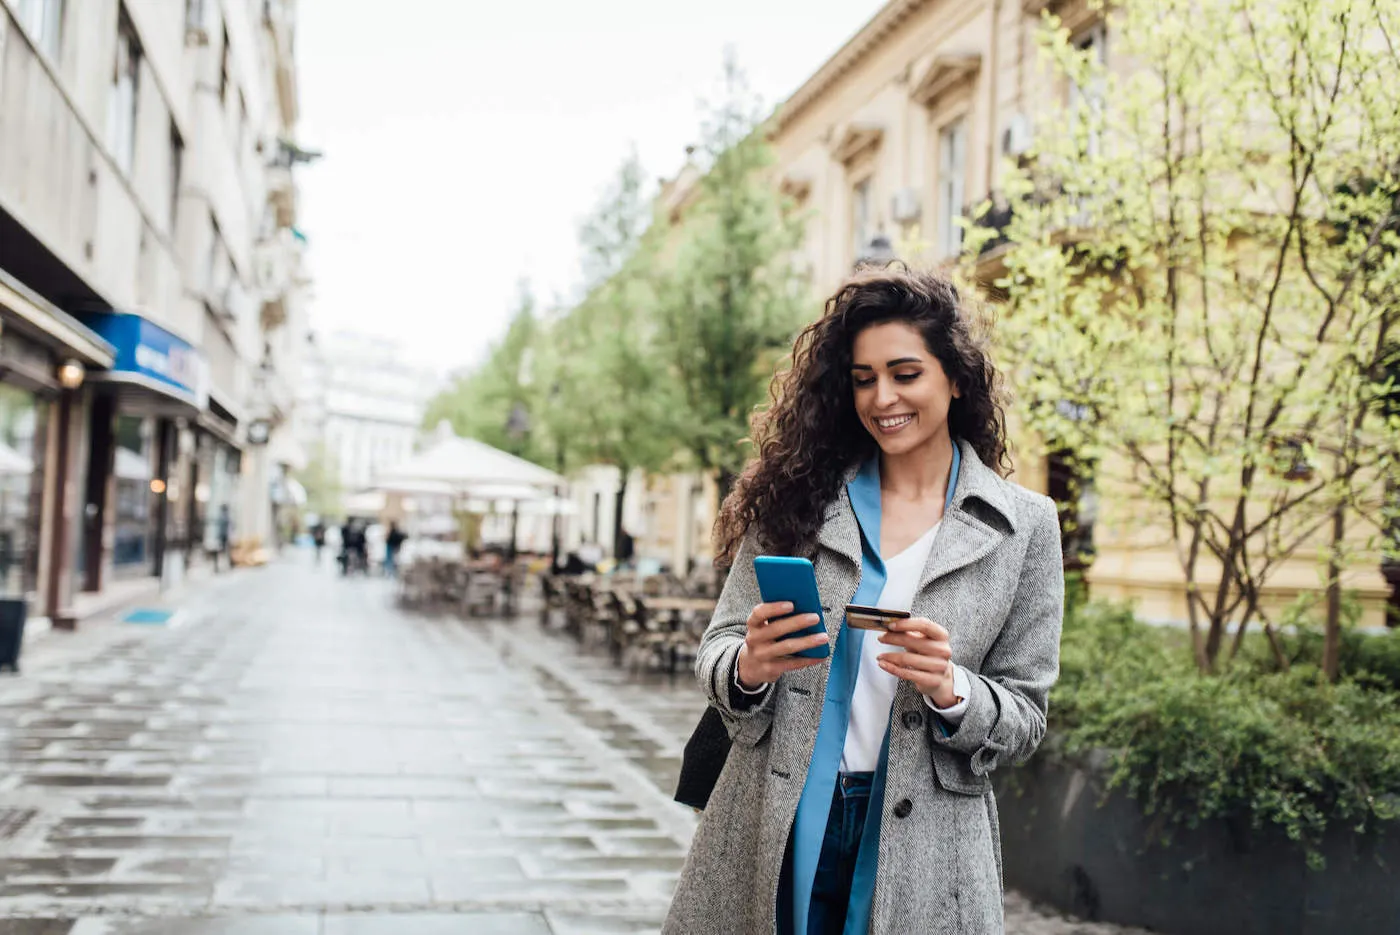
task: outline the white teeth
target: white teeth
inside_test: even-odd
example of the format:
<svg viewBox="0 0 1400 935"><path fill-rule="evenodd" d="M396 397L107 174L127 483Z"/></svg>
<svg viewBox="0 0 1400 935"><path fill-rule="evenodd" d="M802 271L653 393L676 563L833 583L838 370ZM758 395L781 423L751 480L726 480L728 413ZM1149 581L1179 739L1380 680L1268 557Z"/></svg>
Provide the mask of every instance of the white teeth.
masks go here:
<svg viewBox="0 0 1400 935"><path fill-rule="evenodd" d="M884 428L893 428L904 424L912 420L913 415L904 415L904 416L881 418L876 419L877 424Z"/></svg>

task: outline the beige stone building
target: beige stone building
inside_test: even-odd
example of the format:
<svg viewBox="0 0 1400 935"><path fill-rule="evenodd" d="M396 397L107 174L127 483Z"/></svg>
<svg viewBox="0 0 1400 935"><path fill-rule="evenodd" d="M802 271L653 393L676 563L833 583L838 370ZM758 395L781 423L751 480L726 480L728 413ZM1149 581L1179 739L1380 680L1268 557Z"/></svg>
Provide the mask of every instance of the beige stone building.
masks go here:
<svg viewBox="0 0 1400 935"><path fill-rule="evenodd" d="M903 258L929 264L949 263L961 250L961 232L954 220L997 190L1001 167L1025 151L1038 125L1055 120L1082 90L1049 74L1037 60L1036 32L1043 28L1042 9L1052 8L1080 48L1098 55L1110 70L1132 67L1114 54L1113 34L1082 0L891 0L777 109L772 140L777 154L776 181L806 213L803 263L814 287L814 311L880 236L897 245L922 244L924 253ZM1082 523L1098 515L1092 534L1097 555L1087 575L1097 596L1135 599L1145 618L1181 620L1187 616L1180 567L1165 530L1146 530L1125 518L1124 504L1097 503L1091 491L1078 506ZM1275 606L1321 586L1317 562L1308 554L1275 574L1270 599ZM1065 499L1056 465L1026 454L1032 447L1023 438L1014 478L1024 485ZM1367 624L1381 624L1388 591L1376 556L1375 567L1361 569L1344 583L1361 594ZM661 209L672 217L685 206L697 179L689 166L661 194ZM712 498L700 523L705 529L714 507Z"/></svg>

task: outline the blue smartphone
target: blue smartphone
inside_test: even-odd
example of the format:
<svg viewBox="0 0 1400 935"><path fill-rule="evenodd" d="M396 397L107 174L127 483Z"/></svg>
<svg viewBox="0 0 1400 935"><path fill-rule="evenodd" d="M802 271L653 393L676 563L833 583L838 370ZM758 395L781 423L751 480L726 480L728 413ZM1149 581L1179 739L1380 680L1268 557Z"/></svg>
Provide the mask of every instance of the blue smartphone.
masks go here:
<svg viewBox="0 0 1400 935"><path fill-rule="evenodd" d="M814 613L819 617L818 623L782 638L787 639L826 633L823 610L812 563L806 558L779 556L756 556L754 560L754 567L762 598L765 603L784 601L794 604L794 614ZM824 658L830 655L830 643L798 651L795 655L810 658Z"/></svg>

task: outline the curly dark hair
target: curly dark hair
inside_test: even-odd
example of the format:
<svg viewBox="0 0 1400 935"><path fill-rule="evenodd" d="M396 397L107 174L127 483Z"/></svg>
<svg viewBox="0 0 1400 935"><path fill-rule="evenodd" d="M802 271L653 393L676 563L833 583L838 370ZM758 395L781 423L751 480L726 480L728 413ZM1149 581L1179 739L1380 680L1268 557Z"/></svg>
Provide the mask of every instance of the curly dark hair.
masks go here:
<svg viewBox="0 0 1400 935"><path fill-rule="evenodd" d="M794 344L790 367L776 375L770 388L771 404L755 418L753 433L757 455L745 468L722 505L715 527L716 565L724 570L733 562L746 531L755 530L761 548L778 554L811 555L826 506L837 496L846 471L877 453L877 443L860 421L853 402L852 349L857 334L869 326L898 320L914 326L962 394L952 401L948 419L951 436L968 441L984 463L1004 476L1012 470L1006 444L1003 384L988 355L989 329L986 322L968 311L953 283L937 273L892 268L858 271L827 301L824 315L803 331Z"/></svg>

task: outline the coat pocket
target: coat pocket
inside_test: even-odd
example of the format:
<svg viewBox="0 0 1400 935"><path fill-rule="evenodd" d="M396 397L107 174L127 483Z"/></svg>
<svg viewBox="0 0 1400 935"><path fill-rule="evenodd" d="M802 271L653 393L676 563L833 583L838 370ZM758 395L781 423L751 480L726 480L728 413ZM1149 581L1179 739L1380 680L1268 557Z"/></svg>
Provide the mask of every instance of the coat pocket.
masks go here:
<svg viewBox="0 0 1400 935"><path fill-rule="evenodd" d="M970 757L958 751L933 745L931 749L932 766L940 786L946 790L964 795L981 796L991 789L991 781L989 775L978 775L973 772Z"/></svg>

